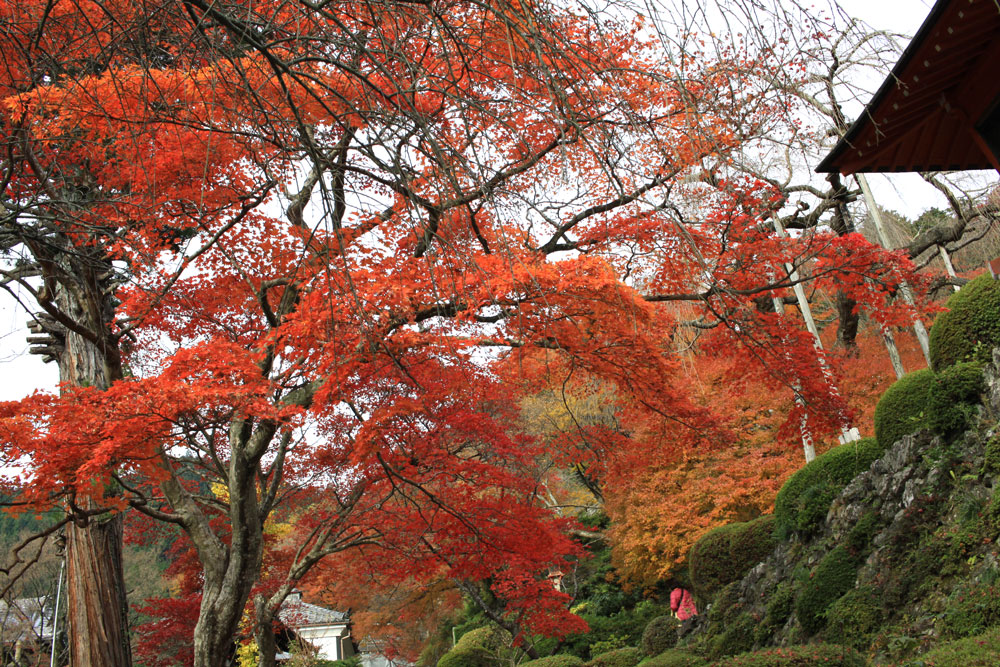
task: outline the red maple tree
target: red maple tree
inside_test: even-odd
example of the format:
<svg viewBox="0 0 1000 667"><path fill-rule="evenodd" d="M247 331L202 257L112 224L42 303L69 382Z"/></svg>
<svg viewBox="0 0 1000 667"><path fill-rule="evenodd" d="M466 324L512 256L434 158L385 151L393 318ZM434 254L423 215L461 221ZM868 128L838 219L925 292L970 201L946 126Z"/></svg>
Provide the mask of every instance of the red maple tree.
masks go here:
<svg viewBox="0 0 1000 667"><path fill-rule="evenodd" d="M619 406L670 454L712 443L720 426L679 377L680 362L669 340L678 323L662 302L693 301L721 347L759 370L780 359L770 379L801 394L817 433L836 431L844 417L809 341L794 323L757 309L755 299L782 294L795 280L789 266L817 285L836 284L887 322L901 315L888 298L903 277L915 282L908 262L848 234L778 238L765 223L782 203L769 183L703 174L703 158L723 159L739 146L729 124L764 125L770 109L740 91L740 76L767 63L708 56L686 62L683 75L662 66L639 21L591 16L557 4L438 2L103 3L78 0L57 4L3 2L1 12L18 30L3 35L2 115L9 149L4 168L3 249L25 257L4 269L62 329L87 339L111 381L0 405L0 436L5 458L26 470L19 501L30 509L63 506L76 519L133 510L183 530L198 564L192 661L199 667L224 665L250 600L262 665L274 664L273 622L284 598L331 555L353 548L358 563L390 581L453 580L471 595L485 583L499 604L487 611L517 637L533 631L560 635L582 627L544 576L577 552L563 521L542 506L533 464L545 444L522 433L512 410L525 388L580 373L614 386ZM609 437L591 459L596 466L636 459L624 440ZM310 507L281 540L268 537L267 526L287 519L292 507ZM80 308L99 306L89 319L49 298L53 291L76 296ZM80 283L73 262L82 258L94 281ZM512 382L510 368L522 368L524 382Z"/></svg>

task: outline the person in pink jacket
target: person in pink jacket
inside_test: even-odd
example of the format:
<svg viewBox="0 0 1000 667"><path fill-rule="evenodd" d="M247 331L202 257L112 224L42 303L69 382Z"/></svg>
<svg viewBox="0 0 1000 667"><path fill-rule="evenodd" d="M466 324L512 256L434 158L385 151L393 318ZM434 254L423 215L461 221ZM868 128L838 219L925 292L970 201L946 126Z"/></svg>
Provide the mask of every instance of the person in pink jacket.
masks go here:
<svg viewBox="0 0 1000 667"><path fill-rule="evenodd" d="M679 620L684 621L697 615L697 611L692 596L688 590L680 588L676 588L671 592L670 599L671 609Z"/></svg>

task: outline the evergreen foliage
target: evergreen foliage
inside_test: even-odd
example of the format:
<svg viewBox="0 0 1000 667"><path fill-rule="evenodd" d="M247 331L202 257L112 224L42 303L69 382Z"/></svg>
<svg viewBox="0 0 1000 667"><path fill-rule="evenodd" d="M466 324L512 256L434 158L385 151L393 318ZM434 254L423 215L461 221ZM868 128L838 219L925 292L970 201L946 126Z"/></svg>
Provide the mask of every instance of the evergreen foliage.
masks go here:
<svg viewBox="0 0 1000 667"><path fill-rule="evenodd" d="M930 355L932 368L938 371L960 362L974 360L989 362L993 347L1000 345L1000 282L985 273L967 284L958 292L952 295L945 304L949 311L938 315L930 331Z"/></svg>
<svg viewBox="0 0 1000 667"><path fill-rule="evenodd" d="M975 406L979 404L981 395L986 390L981 365L976 362L962 362L942 370L937 376L932 388L928 410L927 426L936 433L948 438L964 431L969 427L976 411Z"/></svg>
<svg viewBox="0 0 1000 667"><path fill-rule="evenodd" d="M873 637L881 628L883 617L879 592L869 586L850 590L831 605L826 613L827 638L859 650L864 650L869 646Z"/></svg>
<svg viewBox="0 0 1000 667"><path fill-rule="evenodd" d="M929 369L922 369L906 374L887 389L877 404L874 416L875 437L883 449L887 449L904 436L928 427L927 419L929 404L935 381L935 374Z"/></svg>
<svg viewBox="0 0 1000 667"><path fill-rule="evenodd" d="M707 533L693 545L689 557L689 573L693 591L701 604L710 599L725 585L741 578L772 551L775 545L774 536L774 516L766 515L752 521L721 526Z"/></svg>
<svg viewBox="0 0 1000 667"><path fill-rule="evenodd" d="M656 656L674 647L677 641L678 622L673 616L663 615L655 618L647 625L642 635L640 647L646 656Z"/></svg>
<svg viewBox="0 0 1000 667"><path fill-rule="evenodd" d="M583 664L583 660L576 656L561 654L541 658L521 663L520 667L578 667Z"/></svg>
<svg viewBox="0 0 1000 667"><path fill-rule="evenodd" d="M585 663L586 667L635 667L643 657L641 652L638 648L632 647L626 647L603 653L593 658L589 662Z"/></svg>
<svg viewBox="0 0 1000 667"><path fill-rule="evenodd" d="M836 447L819 456L790 477L776 496L774 516L777 535L786 536L794 532L806 535L813 533L825 519L832 501L854 477L865 470L884 453L884 447L880 445L882 439L866 438L861 440Z"/></svg>
<svg viewBox="0 0 1000 667"><path fill-rule="evenodd" d="M916 660L906 663L904 667L993 667L1000 663L1000 628L995 628L984 634L942 644L936 647Z"/></svg>
<svg viewBox="0 0 1000 667"><path fill-rule="evenodd" d="M709 664L707 661L699 656L679 650L674 649L670 649L656 656L649 658L641 663L642 667L703 667Z"/></svg>
<svg viewBox="0 0 1000 667"><path fill-rule="evenodd" d="M811 573L809 579L803 582L800 592L795 604L796 615L804 631L809 635L815 634L826 625L826 612L829 606L853 587L857 574L856 570L857 564L855 560L845 547L839 546L832 550L825 556Z"/></svg>
<svg viewBox="0 0 1000 667"><path fill-rule="evenodd" d="M458 646L444 655L437 663L437 667L494 667L495 661L488 651L482 648L474 647L458 648Z"/></svg>

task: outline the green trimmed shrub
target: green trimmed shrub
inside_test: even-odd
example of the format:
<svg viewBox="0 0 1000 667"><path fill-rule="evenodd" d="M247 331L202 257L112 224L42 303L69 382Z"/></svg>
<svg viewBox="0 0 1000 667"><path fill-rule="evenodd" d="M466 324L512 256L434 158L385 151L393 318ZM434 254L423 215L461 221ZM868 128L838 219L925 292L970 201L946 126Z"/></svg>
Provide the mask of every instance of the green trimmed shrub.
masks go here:
<svg viewBox="0 0 1000 667"><path fill-rule="evenodd" d="M635 667L643 657L640 649L633 647L626 647L603 653L591 659L589 662L585 663L586 667Z"/></svg>
<svg viewBox="0 0 1000 667"><path fill-rule="evenodd" d="M511 640L510 632L495 626L486 626L471 630L461 636L455 646L456 649L475 648L481 648L491 652L495 652L509 645Z"/></svg>
<svg viewBox="0 0 1000 667"><path fill-rule="evenodd" d="M887 449L904 436L929 427L928 421L930 397L935 385L935 374L929 369L922 369L906 374L887 389L879 400L874 413L874 424L875 436L883 449Z"/></svg>
<svg viewBox="0 0 1000 667"><path fill-rule="evenodd" d="M583 660L576 656L570 655L560 654L537 659L521 663L520 667L578 667L583 664Z"/></svg>
<svg viewBox="0 0 1000 667"><path fill-rule="evenodd" d="M725 585L741 579L751 569L765 558L774 548L774 518L769 514L748 522L724 525L714 529L703 536L693 545L689 554L689 573L693 592L700 605L710 600Z"/></svg>
<svg viewBox="0 0 1000 667"><path fill-rule="evenodd" d="M886 451L874 437L838 446L819 456L790 477L777 494L774 513L775 529L779 535L784 536L797 532L805 536L813 533L823 524L832 502L852 479L869 468L871 464Z"/></svg>
<svg viewBox="0 0 1000 667"><path fill-rule="evenodd" d="M733 564L730 555L731 536L737 529L738 524L728 524L713 529L697 540L689 552L689 574L692 584L692 589L700 605L705 601L710 600L718 590L732 581Z"/></svg>
<svg viewBox="0 0 1000 667"><path fill-rule="evenodd" d="M482 648L476 647L459 648L456 644L456 647L444 655L437 663L437 667L495 667L496 662L488 651Z"/></svg>
<svg viewBox="0 0 1000 667"><path fill-rule="evenodd" d="M972 417L976 412L975 406L980 403L981 395L986 389L981 366L973 361L956 364L945 369L938 374L933 384L929 399L927 424L934 432L949 438L968 429Z"/></svg>
<svg viewBox="0 0 1000 667"><path fill-rule="evenodd" d="M710 664L704 659L699 656L679 650L671 649L648 659L639 664L643 667L706 667Z"/></svg>
<svg viewBox="0 0 1000 667"><path fill-rule="evenodd" d="M906 663L907 667L993 667L1000 663L1000 627L981 635L967 638L942 644L915 660Z"/></svg>
<svg viewBox="0 0 1000 667"><path fill-rule="evenodd" d="M826 625L826 612L829 606L853 587L857 575L855 559L844 546L838 546L829 552L820 562L812 572L809 579L803 582L795 606L796 615L804 631L809 635L815 634Z"/></svg>
<svg viewBox="0 0 1000 667"><path fill-rule="evenodd" d="M850 590L833 603L826 612L826 636L832 641L852 647L859 650L864 650L869 646L874 635L881 629L883 618L880 593L875 589L867 587Z"/></svg>
<svg viewBox="0 0 1000 667"><path fill-rule="evenodd" d="M864 657L856 651L847 647L824 644L809 645L772 649L739 655L714 663L714 667L813 667L820 664L829 667L866 667L867 663Z"/></svg>
<svg viewBox="0 0 1000 667"><path fill-rule="evenodd" d="M770 555L777 543L774 537L774 524L775 520L773 515L763 515L753 520L737 525L737 529L731 534L730 543L730 555L732 560L737 567L738 573L734 580L742 579L747 572Z"/></svg>
<svg viewBox="0 0 1000 667"><path fill-rule="evenodd" d="M665 615L654 618L646 627L641 638L640 647L646 656L656 656L675 646L678 638L678 621L673 616Z"/></svg>
<svg viewBox="0 0 1000 667"><path fill-rule="evenodd" d="M1000 281L994 280L987 272L965 285L961 290L950 297L945 305L949 310L938 315L930 331L929 336L931 367L938 371L959 362L972 360L984 362L990 361L993 347L1000 345Z"/></svg>

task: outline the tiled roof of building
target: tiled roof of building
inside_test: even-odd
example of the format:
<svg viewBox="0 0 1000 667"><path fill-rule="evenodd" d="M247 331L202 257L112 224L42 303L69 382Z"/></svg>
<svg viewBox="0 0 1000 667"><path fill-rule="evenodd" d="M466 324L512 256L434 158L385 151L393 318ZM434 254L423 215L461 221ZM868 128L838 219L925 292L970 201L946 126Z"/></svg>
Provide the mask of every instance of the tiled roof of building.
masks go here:
<svg viewBox="0 0 1000 667"><path fill-rule="evenodd" d="M278 616L282 623L291 628L309 626L342 624L348 622L348 613L332 610L295 599L288 598L279 611Z"/></svg>

